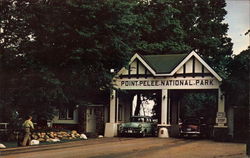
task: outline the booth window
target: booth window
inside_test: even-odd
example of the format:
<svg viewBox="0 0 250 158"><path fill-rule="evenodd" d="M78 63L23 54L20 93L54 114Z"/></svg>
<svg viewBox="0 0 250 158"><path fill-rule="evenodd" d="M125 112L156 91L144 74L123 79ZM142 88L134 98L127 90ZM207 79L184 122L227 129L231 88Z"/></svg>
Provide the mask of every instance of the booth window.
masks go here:
<svg viewBox="0 0 250 158"><path fill-rule="evenodd" d="M62 108L64 109L60 109L59 112L59 120L73 120L74 116L74 112L73 108Z"/></svg>

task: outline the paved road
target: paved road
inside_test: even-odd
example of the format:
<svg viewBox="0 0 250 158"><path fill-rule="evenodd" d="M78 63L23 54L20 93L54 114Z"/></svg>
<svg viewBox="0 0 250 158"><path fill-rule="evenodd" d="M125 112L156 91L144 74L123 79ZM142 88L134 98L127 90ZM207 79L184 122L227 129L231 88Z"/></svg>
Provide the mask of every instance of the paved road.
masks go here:
<svg viewBox="0 0 250 158"><path fill-rule="evenodd" d="M95 139L84 141L79 141L67 143L40 146L26 147L21 147L13 149L2 150L0 154L0 158L142 158L200 158L245 158L245 145L237 143L224 143L216 142L209 140L176 139L172 138L167 139L155 138L111 138Z"/></svg>

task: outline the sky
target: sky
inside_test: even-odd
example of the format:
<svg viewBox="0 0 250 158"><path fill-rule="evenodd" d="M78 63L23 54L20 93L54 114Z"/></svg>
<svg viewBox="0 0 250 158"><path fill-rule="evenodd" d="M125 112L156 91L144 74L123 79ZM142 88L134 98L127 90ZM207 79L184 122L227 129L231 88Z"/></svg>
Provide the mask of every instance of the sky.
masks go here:
<svg viewBox="0 0 250 158"><path fill-rule="evenodd" d="M233 52L234 54L238 54L243 50L247 49L247 48L250 44L250 34L246 35L245 34L250 27L250 0L226 0L227 5L225 9L226 9L228 13L227 14L225 18L225 23L228 23L229 26L228 35L231 39L232 37L233 47Z"/></svg>

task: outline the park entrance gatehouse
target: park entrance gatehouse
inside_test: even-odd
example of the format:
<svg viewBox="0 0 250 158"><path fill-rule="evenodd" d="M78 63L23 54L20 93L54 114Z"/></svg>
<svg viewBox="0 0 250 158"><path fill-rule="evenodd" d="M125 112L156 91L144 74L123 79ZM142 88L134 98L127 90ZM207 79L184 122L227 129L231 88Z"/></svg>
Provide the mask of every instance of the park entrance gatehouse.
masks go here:
<svg viewBox="0 0 250 158"><path fill-rule="evenodd" d="M157 95L158 117L158 126L165 127L170 131L178 131L176 124L179 121L171 121L174 116L178 116L178 108L174 104L178 105L178 99L174 101L171 101L173 94L178 95L175 91L184 91L189 90L200 91L207 91L211 90L216 92L217 104L214 126L214 135L218 135L227 134L227 117L226 119L224 96L220 88L222 82L222 78L194 51L188 54L179 54L157 55L143 55L135 54L130 60L128 67L124 67L117 73L112 82L115 88L110 91L109 121L105 124L105 137L113 137L117 135L117 130L118 124L124 121L127 121L130 116L134 114L133 109L134 100L121 94L122 91L131 92L135 92L139 91L142 92L136 94L143 94L143 90L146 92L151 91L151 94Z"/></svg>

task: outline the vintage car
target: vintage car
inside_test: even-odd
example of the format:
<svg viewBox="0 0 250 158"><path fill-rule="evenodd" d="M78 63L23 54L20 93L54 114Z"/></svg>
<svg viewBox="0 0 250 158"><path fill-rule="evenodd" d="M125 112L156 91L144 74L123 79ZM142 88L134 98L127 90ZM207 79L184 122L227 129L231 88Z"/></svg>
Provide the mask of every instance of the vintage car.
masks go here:
<svg viewBox="0 0 250 158"><path fill-rule="evenodd" d="M189 119L184 119L184 120L179 126L180 131L180 135L181 137L188 136L194 136L205 137L209 137L211 129L210 129L208 124L205 123L203 118L187 118Z"/></svg>
<svg viewBox="0 0 250 158"><path fill-rule="evenodd" d="M153 122L152 118L148 116L133 116L130 118L130 122L125 123L121 123L118 130L118 136L140 136L142 137L152 135L150 136L155 136L157 133L157 123L155 122Z"/></svg>

